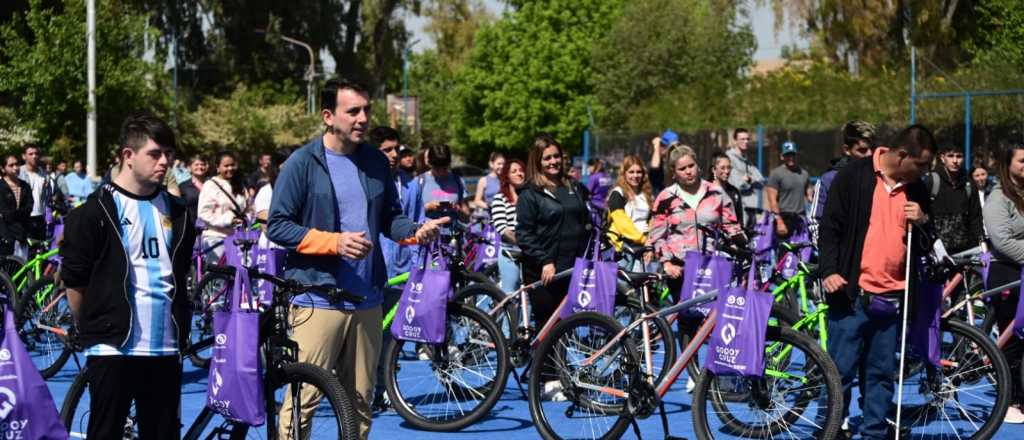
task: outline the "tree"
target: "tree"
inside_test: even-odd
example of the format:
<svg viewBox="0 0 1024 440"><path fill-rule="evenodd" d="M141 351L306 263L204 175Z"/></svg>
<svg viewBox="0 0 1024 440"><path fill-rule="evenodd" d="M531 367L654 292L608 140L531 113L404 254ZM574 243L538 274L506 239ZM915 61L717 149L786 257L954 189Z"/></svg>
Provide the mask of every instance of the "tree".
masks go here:
<svg viewBox="0 0 1024 440"><path fill-rule="evenodd" d="M984 65L1004 65L1019 72L1024 70L1024 47L1021 43L1024 39L1024 3L1016 0L986 0L977 7L979 26L978 38L970 44L968 48L976 57L975 64Z"/></svg>
<svg viewBox="0 0 1024 440"><path fill-rule="evenodd" d="M780 0L771 2L776 18L776 30L794 25L834 62L855 73L906 64L909 44L916 46L921 54L944 66L954 66L970 56L963 48L963 43L972 39L976 29L976 15L973 2L960 0L923 0L883 1ZM757 0L762 5L766 0Z"/></svg>
<svg viewBox="0 0 1024 440"><path fill-rule="evenodd" d="M0 95L4 95L26 129L36 130L41 147L61 158L83 158L87 107L85 3L75 0L65 0L60 8L45 8L41 0L32 0L27 12L17 15L8 23L0 27L0 57L6 61L0 65ZM129 112L138 109L147 109L161 112L168 109L167 76L161 67L164 54L147 52L144 43L146 34L153 36L152 29L146 28L146 18L127 4L114 1L97 2L96 24L98 144L102 146L116 144L120 123ZM63 146L60 151L53 151L55 146Z"/></svg>
<svg viewBox="0 0 1024 440"><path fill-rule="evenodd" d="M519 9L509 13L494 23L483 26L476 36L475 46L464 68L458 73L454 93L459 112L454 125L458 144L468 153L479 152L486 148L525 149L534 134L540 131L550 131L570 149L580 146L581 133L588 124L588 107L594 105L594 79L591 55L593 46L614 22L621 10L622 0L539 0L524 3Z"/></svg>
<svg viewBox="0 0 1024 440"><path fill-rule="evenodd" d="M602 128L621 129L631 122L630 117L642 103L678 89L696 88L714 93L699 100L700 108L709 103L725 101L732 88L739 84L745 71L750 67L756 42L749 26L738 26L739 11L734 0L638 0L628 3L621 17L612 27L606 38L595 46L593 55L597 97L601 105L600 119ZM708 116L706 107L695 110Z"/></svg>

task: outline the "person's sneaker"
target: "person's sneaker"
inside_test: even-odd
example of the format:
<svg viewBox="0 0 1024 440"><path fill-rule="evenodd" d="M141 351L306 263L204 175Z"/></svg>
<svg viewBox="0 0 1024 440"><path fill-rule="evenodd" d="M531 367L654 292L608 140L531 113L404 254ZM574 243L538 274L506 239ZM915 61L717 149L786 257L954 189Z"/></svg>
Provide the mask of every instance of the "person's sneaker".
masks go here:
<svg viewBox="0 0 1024 440"><path fill-rule="evenodd" d="M549 381L545 383L543 389L541 398L542 400L559 401L565 401L566 399L565 395L562 392L562 386L560 381L555 380L553 381Z"/></svg>
<svg viewBox="0 0 1024 440"><path fill-rule="evenodd" d="M390 407L390 401L385 391L379 393L375 393L375 395L372 407L372 411L375 413L379 413L387 411Z"/></svg>
<svg viewBox="0 0 1024 440"><path fill-rule="evenodd" d="M417 352L417 356L420 361L426 361L431 359L430 356L430 352L429 354L428 349L425 345L421 345L418 349Z"/></svg>
<svg viewBox="0 0 1024 440"><path fill-rule="evenodd" d="M687 380L686 387L686 392L688 393L692 393L695 387L695 382L692 377L687 376Z"/></svg>
<svg viewBox="0 0 1024 440"><path fill-rule="evenodd" d="M1020 424L1024 423L1024 413L1019 406L1015 405L1011 405L1007 410L1006 414L1004 418L1004 423L1015 424Z"/></svg>

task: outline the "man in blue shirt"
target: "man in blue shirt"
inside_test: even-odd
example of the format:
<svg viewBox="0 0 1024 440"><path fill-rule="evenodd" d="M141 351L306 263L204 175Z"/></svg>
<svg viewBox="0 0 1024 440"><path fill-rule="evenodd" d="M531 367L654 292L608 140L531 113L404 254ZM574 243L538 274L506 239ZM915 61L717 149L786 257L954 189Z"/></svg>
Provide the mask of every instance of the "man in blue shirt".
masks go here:
<svg viewBox="0 0 1024 440"><path fill-rule="evenodd" d="M83 164L79 159L73 162L73 172L66 175L65 180L68 189L67 194L70 203L75 206L84 201L93 191L95 187L93 183L86 174Z"/></svg>
<svg viewBox="0 0 1024 440"><path fill-rule="evenodd" d="M326 127L325 133L294 152L284 164L275 185L268 221L268 238L288 249L285 276L303 283L334 286L366 298L361 304L336 303L316 294L295 297L291 312L294 325L292 338L300 345L298 359L334 371L357 408L361 438L368 438L371 422L371 410L381 339L383 288L387 276L379 239L381 234L396 241L415 236L420 243L436 239L440 226L448 222L447 218L432 220L418 226L401 213L388 159L378 149L364 143L369 121L370 101L365 88L353 82L330 80L321 91L321 118ZM302 390L300 406L303 425L308 424L318 396L311 390ZM280 415L281 437L289 439L293 404L290 395L285 398Z"/></svg>

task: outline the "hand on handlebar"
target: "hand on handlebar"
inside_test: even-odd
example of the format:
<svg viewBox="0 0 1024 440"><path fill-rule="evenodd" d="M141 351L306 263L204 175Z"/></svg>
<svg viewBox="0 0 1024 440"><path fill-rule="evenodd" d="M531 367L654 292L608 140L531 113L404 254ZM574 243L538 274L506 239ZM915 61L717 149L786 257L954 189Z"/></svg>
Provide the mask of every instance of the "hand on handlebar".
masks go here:
<svg viewBox="0 0 1024 440"><path fill-rule="evenodd" d="M549 284L553 279L556 273L554 264L549 263L542 266L541 278L540 276L542 282L545 286Z"/></svg>
<svg viewBox="0 0 1024 440"><path fill-rule="evenodd" d="M664 262L664 270L666 274L669 278L676 279L682 277L682 273L683 269L682 267L671 262Z"/></svg>
<svg viewBox="0 0 1024 440"><path fill-rule="evenodd" d="M847 281L841 276L837 274L832 274L824 279L822 283L823 286L828 293L834 293L839 291L847 285Z"/></svg>

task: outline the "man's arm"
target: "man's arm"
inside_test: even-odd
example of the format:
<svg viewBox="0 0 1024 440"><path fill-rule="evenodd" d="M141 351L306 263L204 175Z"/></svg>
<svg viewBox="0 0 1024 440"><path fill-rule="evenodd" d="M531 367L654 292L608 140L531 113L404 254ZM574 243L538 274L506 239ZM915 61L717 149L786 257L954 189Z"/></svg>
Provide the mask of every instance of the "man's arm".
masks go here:
<svg viewBox="0 0 1024 440"><path fill-rule="evenodd" d="M69 304L73 313L77 317L85 292L85 288L89 284L94 267L99 258L102 236L104 219L99 219L89 215L95 207L91 205L84 205L69 212L65 219L65 233L60 249L62 260L59 278L63 281L69 296Z"/></svg>

